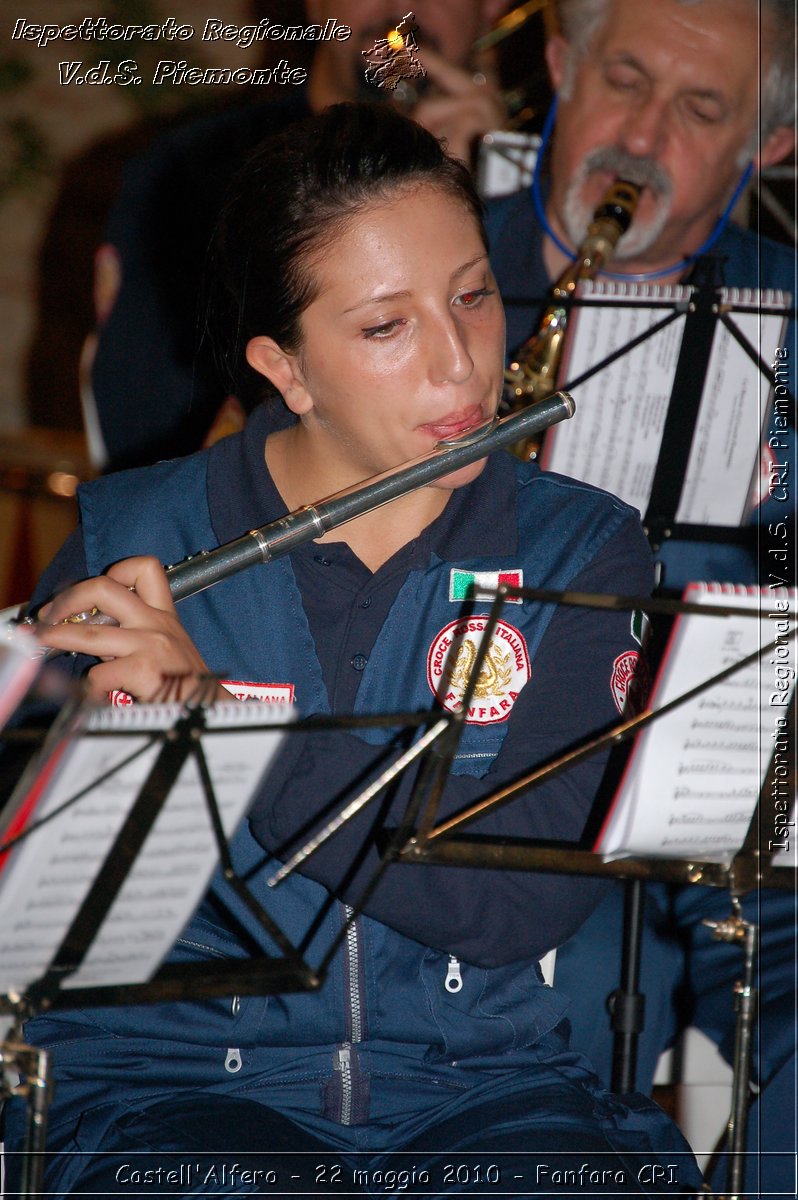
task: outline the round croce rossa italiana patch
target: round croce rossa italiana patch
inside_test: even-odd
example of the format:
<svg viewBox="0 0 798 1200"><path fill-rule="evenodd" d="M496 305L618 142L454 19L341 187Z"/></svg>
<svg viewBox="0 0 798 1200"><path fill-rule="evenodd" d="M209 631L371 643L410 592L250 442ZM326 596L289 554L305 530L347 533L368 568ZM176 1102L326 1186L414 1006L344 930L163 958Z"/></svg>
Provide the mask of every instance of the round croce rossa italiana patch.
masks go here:
<svg viewBox="0 0 798 1200"><path fill-rule="evenodd" d="M517 629L503 620L498 620L488 651L480 672L466 719L468 723L484 725L501 722L508 718L519 693L530 677L531 672L529 656L525 639ZM476 616L453 621L444 627L433 640L427 657L427 675L429 686L443 707L452 712L460 711L464 694L488 620L487 616Z"/></svg>
<svg viewBox="0 0 798 1200"><path fill-rule="evenodd" d="M610 686L614 702L620 714L630 717L635 715L644 709L648 691L648 674L645 661L637 650L629 650L616 657L613 664Z"/></svg>

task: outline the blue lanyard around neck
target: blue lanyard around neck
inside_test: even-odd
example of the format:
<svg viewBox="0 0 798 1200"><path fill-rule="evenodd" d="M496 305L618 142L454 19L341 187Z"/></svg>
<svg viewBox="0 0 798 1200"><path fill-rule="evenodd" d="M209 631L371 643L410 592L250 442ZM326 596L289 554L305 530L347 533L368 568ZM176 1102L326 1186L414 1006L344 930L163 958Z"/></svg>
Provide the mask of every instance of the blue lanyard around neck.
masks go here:
<svg viewBox="0 0 798 1200"><path fill-rule="evenodd" d="M621 272L600 271L599 274L611 279L633 282L646 282L683 271L712 249L723 231L740 196L747 185L753 173L753 161L745 169L731 197L707 238L697 251L669 267L654 271L635 274L625 274ZM549 109L541 136L531 183L531 194L536 215L545 233L570 261L575 262L576 256L554 231L546 215L541 188L542 163L552 135L557 111L557 98L555 97Z"/></svg>

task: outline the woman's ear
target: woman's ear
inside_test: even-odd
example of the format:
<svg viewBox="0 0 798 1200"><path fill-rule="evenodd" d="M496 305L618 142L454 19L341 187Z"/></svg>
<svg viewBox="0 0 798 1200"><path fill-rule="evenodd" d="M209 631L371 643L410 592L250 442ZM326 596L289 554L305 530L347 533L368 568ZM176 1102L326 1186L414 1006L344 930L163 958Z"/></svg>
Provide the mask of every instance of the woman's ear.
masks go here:
<svg viewBox="0 0 798 1200"><path fill-rule="evenodd" d="M313 406L313 401L307 389L297 356L282 349L270 336L257 336L249 341L246 348L246 358L249 366L269 380L282 396L288 408L298 416L310 411Z"/></svg>

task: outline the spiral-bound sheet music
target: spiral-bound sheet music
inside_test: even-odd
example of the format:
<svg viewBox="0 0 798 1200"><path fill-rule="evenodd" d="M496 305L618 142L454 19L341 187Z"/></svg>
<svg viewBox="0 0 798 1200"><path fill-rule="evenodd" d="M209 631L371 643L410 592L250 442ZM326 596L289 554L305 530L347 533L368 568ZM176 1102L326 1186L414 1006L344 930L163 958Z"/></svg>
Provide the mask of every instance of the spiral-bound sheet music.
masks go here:
<svg viewBox="0 0 798 1200"><path fill-rule="evenodd" d="M645 513L648 507L685 328L686 307L693 292L686 286L629 285L586 281L577 294L584 302L575 308L560 382L576 379L663 319L668 306L683 306L676 320L572 390L577 406L576 419L548 432L542 460L544 467L606 489ZM759 483L759 448L768 413L770 384L728 329L718 322L715 326L696 427L675 519L678 523L735 527L744 523L753 505L762 499ZM782 344L791 296L778 290L721 289L721 303L730 307L729 318L767 364L772 364L775 348ZM648 302L661 302L661 307L647 307Z"/></svg>
<svg viewBox="0 0 798 1200"><path fill-rule="evenodd" d="M743 613L757 612L760 617L687 615L678 617L648 706L658 708L761 647L775 641L776 649L652 723L638 737L615 800L594 849L608 858L638 855L726 862L740 849L754 812L772 754L777 754L771 828L761 827L761 852L774 854L774 866L796 866L794 780L791 769L794 731L788 731L787 718L795 683L796 643L790 632L798 625L798 592L794 589L761 589L719 584L690 584L683 599L697 603L733 605Z"/></svg>
<svg viewBox="0 0 798 1200"><path fill-rule="evenodd" d="M151 735L172 728L184 710L177 704L141 705L125 708L105 708L88 711L72 735L62 738L24 779L6 810L0 832L0 846L80 794L78 799L0 858L0 993L22 992L47 969L152 767L162 742ZM64 982L65 987L141 982L149 979L198 904L219 856L196 763L187 758L143 846L79 969ZM289 707L230 702L210 706L201 740L225 834L230 837L244 813L283 736L280 731L247 728L290 721L293 711Z"/></svg>

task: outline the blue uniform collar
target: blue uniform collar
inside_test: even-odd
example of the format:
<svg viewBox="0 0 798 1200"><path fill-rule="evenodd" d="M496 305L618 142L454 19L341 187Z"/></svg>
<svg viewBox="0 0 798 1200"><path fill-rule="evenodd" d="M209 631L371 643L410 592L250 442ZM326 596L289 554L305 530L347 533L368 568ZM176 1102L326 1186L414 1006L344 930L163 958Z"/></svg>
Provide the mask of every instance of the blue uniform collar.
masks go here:
<svg viewBox="0 0 798 1200"><path fill-rule="evenodd" d="M285 515L285 506L265 467L264 444L269 432L286 425L285 410L273 404L263 404L253 412L243 432L223 439L209 451L208 474L208 498L213 529L220 543L232 540L244 532ZM517 548L515 461L508 454L501 452L490 457L482 474L472 485L454 492L442 515L427 529L418 542L444 562L484 555L513 554ZM497 527L494 517L497 498L507 520Z"/></svg>

